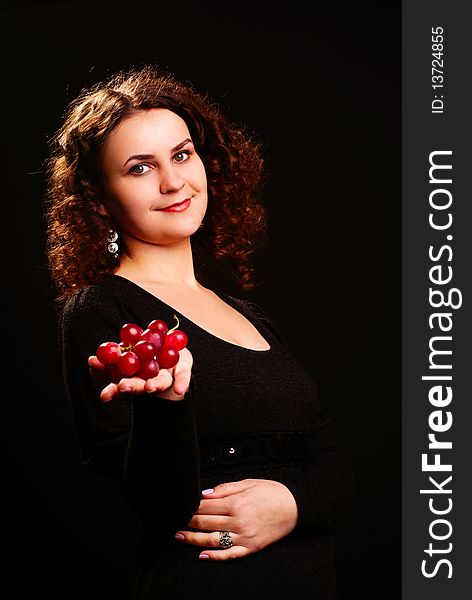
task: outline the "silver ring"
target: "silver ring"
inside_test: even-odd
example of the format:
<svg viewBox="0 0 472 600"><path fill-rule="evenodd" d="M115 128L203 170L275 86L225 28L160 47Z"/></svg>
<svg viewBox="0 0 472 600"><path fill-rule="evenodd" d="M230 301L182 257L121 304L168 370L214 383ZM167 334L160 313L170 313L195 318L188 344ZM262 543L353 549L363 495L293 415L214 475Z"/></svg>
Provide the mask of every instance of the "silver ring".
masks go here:
<svg viewBox="0 0 472 600"><path fill-rule="evenodd" d="M233 540L231 534L227 531L219 531L219 544L222 549L226 549L231 547L232 545L233 547Z"/></svg>

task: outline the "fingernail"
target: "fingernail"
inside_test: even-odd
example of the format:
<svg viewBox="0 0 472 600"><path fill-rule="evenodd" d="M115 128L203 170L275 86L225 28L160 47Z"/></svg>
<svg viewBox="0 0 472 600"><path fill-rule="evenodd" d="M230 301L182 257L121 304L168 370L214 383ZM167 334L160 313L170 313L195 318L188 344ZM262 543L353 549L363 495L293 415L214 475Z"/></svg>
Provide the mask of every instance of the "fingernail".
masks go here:
<svg viewBox="0 0 472 600"><path fill-rule="evenodd" d="M177 533L176 535L175 533L175 538L180 540L184 540L185 538L185 536L181 533Z"/></svg>
<svg viewBox="0 0 472 600"><path fill-rule="evenodd" d="M202 491L202 494L205 495L209 495L213 493L214 491L214 489L212 488L208 488L210 489L206 489Z"/></svg>
<svg viewBox="0 0 472 600"><path fill-rule="evenodd" d="M211 557L207 554L203 553L199 555L199 558L202 559L208 559Z"/></svg>
<svg viewBox="0 0 472 600"><path fill-rule="evenodd" d="M152 393L156 391L157 390L157 386L151 385L147 387L146 390L148 393Z"/></svg>
<svg viewBox="0 0 472 600"><path fill-rule="evenodd" d="M130 386L125 386L127 387L121 387L120 390L122 393L127 393L132 391L132 387Z"/></svg>

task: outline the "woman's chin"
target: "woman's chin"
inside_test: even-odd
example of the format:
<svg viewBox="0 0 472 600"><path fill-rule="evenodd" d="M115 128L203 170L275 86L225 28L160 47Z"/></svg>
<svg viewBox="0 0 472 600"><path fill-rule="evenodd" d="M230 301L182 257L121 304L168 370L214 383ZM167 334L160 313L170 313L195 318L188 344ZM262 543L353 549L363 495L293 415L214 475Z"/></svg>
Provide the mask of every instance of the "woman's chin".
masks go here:
<svg viewBox="0 0 472 600"><path fill-rule="evenodd" d="M179 242L183 243L189 240L200 228L200 223L192 225L179 227L172 231L169 231L166 235L160 236L160 241L156 240L157 243L174 244L179 243Z"/></svg>

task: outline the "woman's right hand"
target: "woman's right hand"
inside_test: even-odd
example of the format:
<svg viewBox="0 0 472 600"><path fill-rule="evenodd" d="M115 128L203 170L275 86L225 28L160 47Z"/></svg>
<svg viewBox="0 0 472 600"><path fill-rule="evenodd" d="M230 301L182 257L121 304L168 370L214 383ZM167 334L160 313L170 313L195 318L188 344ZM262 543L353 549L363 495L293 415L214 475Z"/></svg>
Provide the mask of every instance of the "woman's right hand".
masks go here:
<svg viewBox="0 0 472 600"><path fill-rule="evenodd" d="M193 358L191 352L185 347L180 353L180 358L177 364L173 368L167 369L161 369L156 377L146 380L135 377L122 379L117 383L109 383L102 390L100 394L100 399L104 402L110 401L122 394L135 395L146 393L153 394L161 398L172 400L182 400L189 387L193 362ZM106 381L105 367L94 354L88 358L91 375L98 380Z"/></svg>

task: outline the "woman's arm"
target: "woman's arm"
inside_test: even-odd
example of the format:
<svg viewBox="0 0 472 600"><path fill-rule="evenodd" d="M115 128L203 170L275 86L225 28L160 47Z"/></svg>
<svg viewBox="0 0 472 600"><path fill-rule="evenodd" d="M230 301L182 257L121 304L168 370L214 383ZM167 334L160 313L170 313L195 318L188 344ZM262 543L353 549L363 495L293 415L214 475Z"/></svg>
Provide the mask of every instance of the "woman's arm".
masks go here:
<svg viewBox="0 0 472 600"><path fill-rule="evenodd" d="M198 531L180 528L177 532L177 538L182 542L202 547L201 557L213 560L225 560L239 558L258 551L293 532L322 530L331 524L351 499L354 483L353 472L347 457L334 438L328 423L325 419L313 434L308 451L308 461L297 477L278 477L274 480L260 479L248 479L220 484L205 494L196 513L189 523L189 527ZM219 549L219 530L228 530L233 538L234 546L224 550Z"/></svg>
<svg viewBox="0 0 472 600"><path fill-rule="evenodd" d="M352 498L355 482L354 474L351 462L335 437L327 417L320 413L320 427L312 434L308 449L308 462L301 471L299 477L288 480L279 479L291 492L297 505L298 515L295 530L318 529L328 527L346 507Z"/></svg>
<svg viewBox="0 0 472 600"><path fill-rule="evenodd" d="M137 317L125 304L93 288L82 291L66 304L59 321L59 344L65 387L71 408L83 462L88 468L119 482L127 499L140 516L157 529L169 531L186 524L198 507L200 497L199 462L193 408L194 384L181 401L163 399L144 392L136 395L123 394L106 403L99 399L103 384L90 375L88 360L102 341L116 340L121 326L127 322L136 322ZM168 493L170 488L175 487L177 480L179 487L178 501Z"/></svg>

